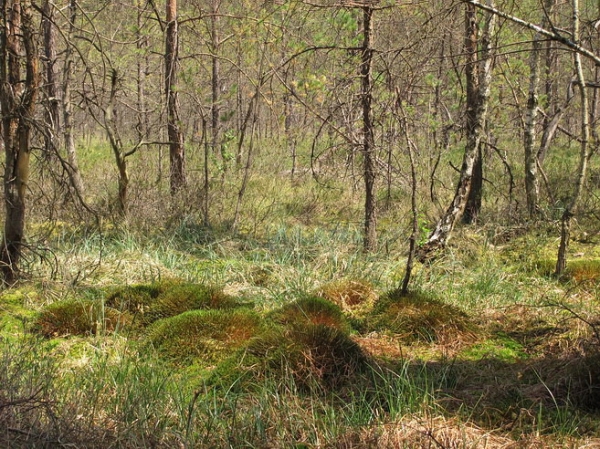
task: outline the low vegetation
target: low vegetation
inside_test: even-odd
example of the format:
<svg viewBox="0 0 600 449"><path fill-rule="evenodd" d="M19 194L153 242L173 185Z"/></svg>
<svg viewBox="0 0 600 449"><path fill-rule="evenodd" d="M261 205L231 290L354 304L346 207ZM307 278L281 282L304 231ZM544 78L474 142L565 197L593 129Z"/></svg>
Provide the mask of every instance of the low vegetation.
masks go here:
<svg viewBox="0 0 600 449"><path fill-rule="evenodd" d="M497 242L462 229L445 255L428 265L418 266L408 295L400 295L396 289L403 270L390 256L360 254L360 245L349 232L332 247L324 227L311 232L300 227L277 230L260 238L239 237L226 244L198 246L198 251L181 252L192 232L181 232L168 241L117 231L95 234L75 251L64 255L85 262L101 246L124 267L145 256L156 271L170 276L147 279L148 271L131 271L131 285L107 282L114 272L109 263L89 274L91 281L69 286L33 280L4 291L0 297L1 316L0 407L1 442L4 447L256 447L572 447L598 444L600 397L600 331L596 309L595 259L576 258L563 279L550 276L547 263L514 258L535 238L539 261L553 243L551 237L532 231ZM578 242L574 251L593 254L594 245Z"/></svg>

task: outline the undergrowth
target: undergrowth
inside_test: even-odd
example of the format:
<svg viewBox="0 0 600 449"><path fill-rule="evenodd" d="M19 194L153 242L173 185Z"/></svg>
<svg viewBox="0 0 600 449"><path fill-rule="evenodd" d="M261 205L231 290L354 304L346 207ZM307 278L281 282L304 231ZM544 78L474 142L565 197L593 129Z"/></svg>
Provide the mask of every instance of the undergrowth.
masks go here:
<svg viewBox="0 0 600 449"><path fill-rule="evenodd" d="M170 228L138 233L126 227L89 228L58 225L46 234L55 247L56 265L40 264L33 279L0 294L0 405L1 445L8 447L42 447L58 443L81 447L418 447L462 441L465 447L505 447L522 440L538 447L592 444L598 428L598 369L596 249L583 241L575 241L567 276L558 280L550 274L555 240L545 230L511 229L503 232L461 227L447 250L435 260L415 267L408 296L397 293L405 263L403 240L370 254L363 254L359 229L350 223L316 223L327 212L298 201L286 205L303 216L294 223L273 222L231 235L221 228L207 229L191 216L174 223Z"/></svg>

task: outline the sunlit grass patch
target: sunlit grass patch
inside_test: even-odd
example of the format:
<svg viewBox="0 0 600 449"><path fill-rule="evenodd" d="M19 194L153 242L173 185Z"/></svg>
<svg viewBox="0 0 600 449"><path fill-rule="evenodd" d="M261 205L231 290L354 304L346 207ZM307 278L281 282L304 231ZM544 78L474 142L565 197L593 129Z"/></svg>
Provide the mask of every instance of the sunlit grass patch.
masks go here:
<svg viewBox="0 0 600 449"><path fill-rule="evenodd" d="M564 279L571 279L577 282L593 281L600 280L600 258L595 258L591 259L587 258L574 258L572 257L567 260L567 266L564 275ZM536 271L545 276L550 276L554 274L556 267L556 259L543 259L536 261L535 266Z"/></svg>
<svg viewBox="0 0 600 449"><path fill-rule="evenodd" d="M346 279L326 283L317 289L316 295L324 298L336 304L345 311L352 312L356 312L365 311L372 307L378 298L378 294L368 282Z"/></svg>
<svg viewBox="0 0 600 449"><path fill-rule="evenodd" d="M509 336L503 333L497 333L496 335L477 343L460 352L459 357L469 360L479 360L487 358L494 358L506 362L514 362L518 360L525 359L529 357L524 347L518 342Z"/></svg>

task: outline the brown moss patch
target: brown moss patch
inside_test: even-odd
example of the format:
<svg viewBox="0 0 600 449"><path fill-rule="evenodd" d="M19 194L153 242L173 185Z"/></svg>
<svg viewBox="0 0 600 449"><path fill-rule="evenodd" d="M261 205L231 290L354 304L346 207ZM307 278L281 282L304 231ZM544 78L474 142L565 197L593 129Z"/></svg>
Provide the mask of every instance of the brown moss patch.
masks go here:
<svg viewBox="0 0 600 449"><path fill-rule="evenodd" d="M401 295L394 293L380 300L368 320L368 327L373 330L392 333L405 342L421 341L446 345L460 345L474 340L477 330L475 325L464 312L457 308L420 293L412 293L408 295Z"/></svg>
<svg viewBox="0 0 600 449"><path fill-rule="evenodd" d="M288 326L321 325L339 329L345 332L350 331L350 326L339 306L325 299L311 296L299 299L278 309L270 314L270 318L276 323L281 325Z"/></svg>
<svg viewBox="0 0 600 449"><path fill-rule="evenodd" d="M111 332L120 327L129 324L129 316L109 307L104 307L98 301L82 300L67 300L54 303L48 306L42 311L34 322L32 331L48 338L75 335L94 335L102 331Z"/></svg>

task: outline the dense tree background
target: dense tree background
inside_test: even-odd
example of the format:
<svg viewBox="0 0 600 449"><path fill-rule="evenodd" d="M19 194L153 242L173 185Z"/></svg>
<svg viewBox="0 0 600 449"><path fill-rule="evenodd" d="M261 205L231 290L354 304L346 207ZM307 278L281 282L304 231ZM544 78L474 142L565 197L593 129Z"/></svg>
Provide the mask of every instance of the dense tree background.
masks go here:
<svg viewBox="0 0 600 449"><path fill-rule="evenodd" d="M295 1L238 2L185 0L175 3L71 0L31 2L39 60L44 66L41 90L31 122L33 171L27 194L33 199L27 214L39 221L112 222L151 228L185 219L234 233L252 231L282 204L274 204L269 191L247 198L254 174L270 176L293 187L310 179L335 191L350 189L354 198L363 198L363 210L331 211L331 219L364 224L364 247L368 252L392 237L402 247L409 234L412 184L409 149L413 150L417 200L412 208L423 233L434 230L424 248L443 247L456 220L444 224L453 208L460 217L468 199L466 222L504 226L576 215L581 219L597 217L596 165L598 100L594 57L598 41L596 5L543 1L485 3L501 13L495 14L467 1L402 2L398 1L315 2ZM378 221L397 222L397 236L377 235ZM578 158L590 162L589 177L577 170ZM3 2L5 24L18 2ZM587 107L573 91L587 92ZM579 178L582 187L574 193L571 187ZM8 105L3 105L3 117L11 115ZM583 140L588 147L579 158ZM574 20L574 7L582 9Z"/></svg>

